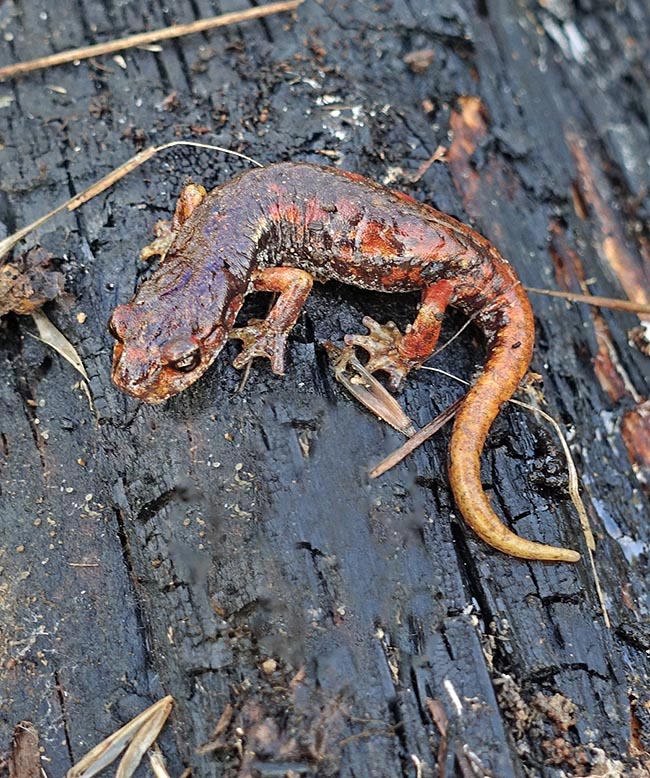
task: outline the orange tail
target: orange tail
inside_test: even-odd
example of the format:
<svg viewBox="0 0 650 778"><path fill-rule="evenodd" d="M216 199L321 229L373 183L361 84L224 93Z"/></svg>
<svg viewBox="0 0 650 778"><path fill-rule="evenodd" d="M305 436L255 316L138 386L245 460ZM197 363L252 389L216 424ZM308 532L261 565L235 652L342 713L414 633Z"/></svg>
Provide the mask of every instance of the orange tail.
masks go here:
<svg viewBox="0 0 650 778"><path fill-rule="evenodd" d="M493 510L483 489L480 477L480 458L489 430L503 403L511 397L528 368L533 351L534 331L532 313L529 302L522 288L518 285L509 289L503 296L503 314L506 319L490 343L488 358L482 373L467 395L455 420L450 445L449 478L456 503L468 525L489 545L507 554L524 559L564 562L577 562L581 555L573 550L550 546L521 538L507 528Z"/></svg>

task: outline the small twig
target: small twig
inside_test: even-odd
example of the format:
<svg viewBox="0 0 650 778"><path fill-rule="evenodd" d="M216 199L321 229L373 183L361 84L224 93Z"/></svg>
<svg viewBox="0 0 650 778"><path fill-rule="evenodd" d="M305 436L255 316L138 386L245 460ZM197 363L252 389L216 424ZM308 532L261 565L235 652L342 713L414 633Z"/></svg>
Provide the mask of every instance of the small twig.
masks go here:
<svg viewBox="0 0 650 778"><path fill-rule="evenodd" d="M441 703L436 699L426 698L426 706L430 715L438 730L440 737L440 744L438 750L437 766L438 768L439 778L446 778L446 765L448 749L448 736L447 738L449 720L446 713Z"/></svg>
<svg viewBox="0 0 650 778"><path fill-rule="evenodd" d="M451 420L458 410L464 399L464 395L449 406L430 422L419 430L411 437L399 448L393 452L383 460L374 468L370 471L370 478L375 479L393 467L405 458L432 436L449 421Z"/></svg>
<svg viewBox="0 0 650 778"><path fill-rule="evenodd" d="M126 175L160 152L178 146L187 146L219 151L228 154L244 159L261 168L261 163L241 153L218 146L191 141L174 141L163 145L149 147L138 153L95 183L74 197L61 204L51 211L28 225L9 236L0 242L0 261L16 244L30 233L58 214L66 210L72 212L83 204L107 189Z"/></svg>
<svg viewBox="0 0 650 778"><path fill-rule="evenodd" d="M452 683L447 677L443 681L443 685L455 709L457 717L462 717L463 713L463 708L462 703L455 688Z"/></svg>
<svg viewBox="0 0 650 778"><path fill-rule="evenodd" d="M415 754L411 754L411 760L415 767L415 778L423 778L423 768L427 767L426 763L422 760ZM426 771L429 773L429 770Z"/></svg>
<svg viewBox="0 0 650 778"><path fill-rule="evenodd" d="M229 702L225 707L208 742L197 747L196 752L199 754L206 754L224 748L225 744L222 736L230 725L234 714L234 708Z"/></svg>
<svg viewBox="0 0 650 778"><path fill-rule="evenodd" d="M281 12L295 10L304 0L284 0L257 7L253 7L242 11L223 14L219 16L202 19L186 24L179 24L153 31L145 32L98 44L70 50L24 62L11 65L0 68L0 80L17 76L40 69L125 50L126 49L197 33Z"/></svg>
<svg viewBox="0 0 650 778"><path fill-rule="evenodd" d="M70 567L81 568L95 568L100 567L99 563L68 563L69 568Z"/></svg>
<svg viewBox="0 0 650 778"><path fill-rule="evenodd" d="M235 391L235 395L241 395L243 392L248 382L252 366L252 360L249 360L246 364L244 368L238 385Z"/></svg>
<svg viewBox="0 0 650 778"><path fill-rule="evenodd" d="M415 183L419 181L433 163L437 161L444 161L447 149L443 146L439 145L431 156L424 162L420 166L416 172L409 179L410 183Z"/></svg>
<svg viewBox="0 0 650 778"><path fill-rule="evenodd" d="M447 760L450 743L450 722L444 708L438 699L426 698L426 706L429 713L438 730L441 739L438 756L438 767L440 778L445 778L447 771ZM453 742L453 754L458 768L463 778L476 778L477 775L489 776L482 764L477 760L476 767L478 771L474 769L474 761L475 755L469 750L468 746ZM457 719L461 719L462 707L458 699L458 704L452 699L457 712ZM445 682L453 689L449 681ZM453 693L457 696L454 689Z"/></svg>
<svg viewBox="0 0 650 778"><path fill-rule="evenodd" d="M527 292L537 293L555 297L563 298L572 302L580 302L599 307L604 307L616 310L645 314L650 314L650 304L645 304L627 300L566 292L527 287L523 287Z"/></svg>

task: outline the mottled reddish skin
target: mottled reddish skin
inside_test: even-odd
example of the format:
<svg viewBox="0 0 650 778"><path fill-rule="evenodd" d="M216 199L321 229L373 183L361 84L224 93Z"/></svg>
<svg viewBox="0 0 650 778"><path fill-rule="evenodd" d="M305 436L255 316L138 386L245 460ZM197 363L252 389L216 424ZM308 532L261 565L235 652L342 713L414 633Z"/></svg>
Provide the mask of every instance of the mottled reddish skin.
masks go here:
<svg viewBox="0 0 650 778"><path fill-rule="evenodd" d="M534 342L534 325L530 304L514 271L491 244L473 230L445 214L355 174L307 164L283 163L247 172L206 194L192 185L179 202L171 227L171 246L153 275L140 287L131 303L116 308L109 326L116 339L113 364L113 380L124 391L148 403L160 403L193 383L211 364L229 336L241 339L245 347L234 362L240 368L257 356L269 357L274 372L283 373L285 340L315 280L336 280L364 288L388 292L422 291L422 302L416 319L407 334L387 337L347 336L348 344L362 346L370 352L369 371L386 370L394 387L433 353L447 304L473 316L487 338L488 355L484 371L471 388L455 420L450 447L450 481L458 506L467 522L486 542L506 553L523 558L556 561L578 561L578 553L525 540L510 532L493 512L480 481L480 457L489 429L502 404L512 395L529 366ZM267 319L233 330L234 321L246 294L255 290L275 291L280 295Z"/></svg>

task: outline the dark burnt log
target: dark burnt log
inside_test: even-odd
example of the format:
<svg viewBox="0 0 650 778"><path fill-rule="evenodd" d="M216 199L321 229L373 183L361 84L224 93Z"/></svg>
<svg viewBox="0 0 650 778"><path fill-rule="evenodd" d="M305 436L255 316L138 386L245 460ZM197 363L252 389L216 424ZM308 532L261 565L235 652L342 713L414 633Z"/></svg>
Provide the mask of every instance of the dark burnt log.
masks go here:
<svg viewBox="0 0 650 778"><path fill-rule="evenodd" d="M94 744L165 693L177 702L160 742L173 776L273 775L368 776L467 774L471 760L496 777L613 774L644 775L650 738L648 571L650 361L627 340L636 316L533 295L538 330L533 369L543 376L543 406L568 430L597 542L595 557L612 627L606 628L590 567L528 563L502 556L477 540L457 516L446 479L447 430L379 480L368 482L368 469L401 443L401 437L357 406L334 381L322 343L360 329L362 315L407 324L415 299L374 295L334 284L315 289L293 334L288 372L281 380L257 363L241 392L231 343L205 378L161 407L142 406L119 393L110 381L111 338L104 327L114 306L129 299L147 269L136 257L157 219L167 217L187 176L212 187L245 168L241 160L184 148L156 158L79 210L30 238L60 260L68 292L44 310L80 353L90 378L91 408L72 367L37 339L30 317L6 316L1 325L0 427L2 546L0 561L0 747L10 751L14 729L23 719L34 723L47 776L59 776ZM645 3L388 2L376 4L307 1L298 11L107 58L59 67L0 84L0 227L12 232L92 183L145 145L186 137L227 146L268 162L290 159L339 165L393 185L469 223L495 243L529 286L646 299L648 294L649 11ZM528 411L508 406L495 424L484 457L484 481L506 522L523 537L585 549L555 433ZM122 4L84 0L64 10L52 0L37 3L0 2L0 65L231 9L235 3ZM409 380L400 400L421 426L463 392L453 381L423 370ZM431 364L468 379L484 357L480 335L470 328ZM412 178L441 144L448 156ZM266 299L250 299L245 313L264 314ZM442 339L459 329L463 318L450 314ZM449 721L439 727L431 716L441 705Z"/></svg>

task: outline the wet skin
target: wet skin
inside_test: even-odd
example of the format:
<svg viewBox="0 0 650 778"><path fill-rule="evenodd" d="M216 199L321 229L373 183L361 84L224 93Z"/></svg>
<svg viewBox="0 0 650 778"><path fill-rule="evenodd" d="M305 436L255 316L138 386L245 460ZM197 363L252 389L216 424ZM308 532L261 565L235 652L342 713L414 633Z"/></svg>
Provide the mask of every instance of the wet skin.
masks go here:
<svg viewBox="0 0 650 778"><path fill-rule="evenodd" d="M159 253L163 257L153 275L141 285L132 301L115 309L108 327L116 339L113 360L113 379L120 389L147 403L160 403L189 386L205 372L230 336L243 341L243 349L233 363L240 369L257 356L269 358L274 373L283 374L285 342L315 281L334 280L372 290L387 292L421 291L422 300L415 320L405 335L373 322L371 335L348 335L345 342L369 351L368 371L388 373L390 386L396 390L410 371L418 367L434 352L446 306L452 305L475 319L486 336L488 352L484 369L469 391L455 419L450 446L450 484L462 516L481 538L503 552L520 558L578 562L578 552L525 540L511 532L493 511L480 481L480 456L490 428L503 402L511 397L528 368L534 345L534 325L531 306L514 271L493 245L469 227L424 204L357 175L309 164L282 163L248 172L209 192L193 183L183 190L171 224L158 224L156 241L142 251L145 258ZM234 329L234 321L247 293L267 290L280 295L267 318Z"/></svg>

